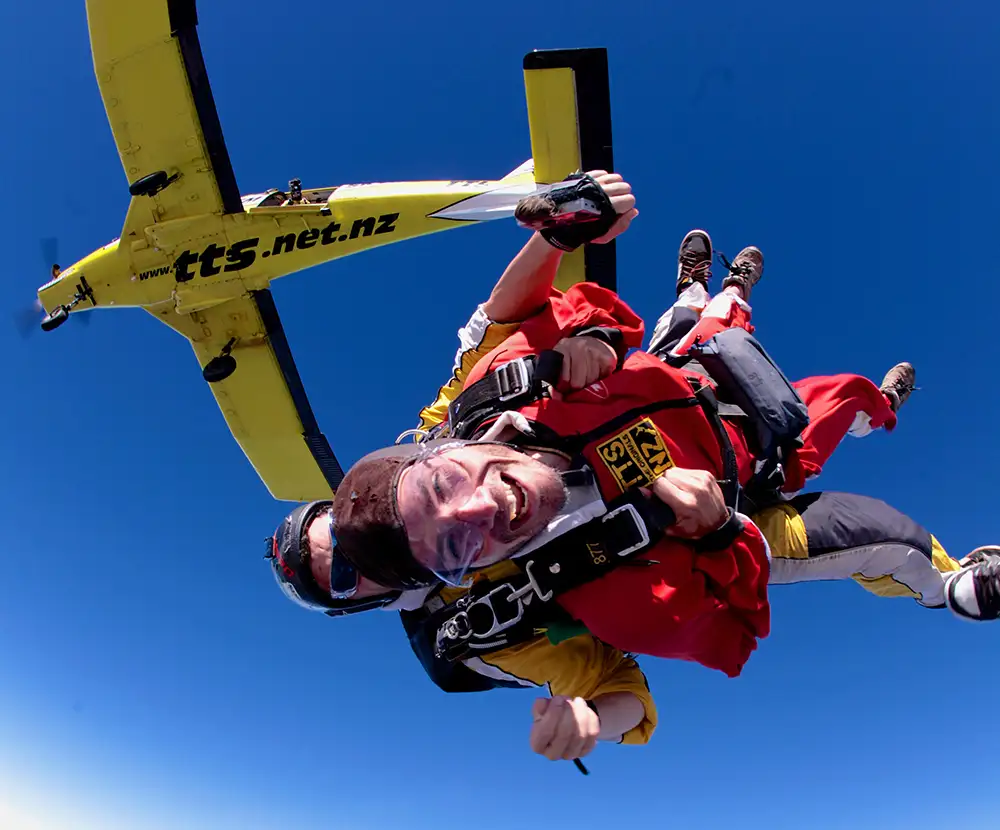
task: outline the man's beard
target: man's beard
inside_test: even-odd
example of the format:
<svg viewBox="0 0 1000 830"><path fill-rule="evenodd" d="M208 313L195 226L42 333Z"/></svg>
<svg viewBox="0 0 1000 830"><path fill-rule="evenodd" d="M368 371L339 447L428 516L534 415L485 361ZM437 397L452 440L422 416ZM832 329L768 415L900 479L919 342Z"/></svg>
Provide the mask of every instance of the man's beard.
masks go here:
<svg viewBox="0 0 1000 830"><path fill-rule="evenodd" d="M552 477L536 493L537 502L535 506L537 514L531 521L530 525L516 530L496 534L497 540L503 543L516 543L514 550L519 549L545 530L552 521L559 516L569 500L569 489L564 480L557 470L547 467L547 475Z"/></svg>

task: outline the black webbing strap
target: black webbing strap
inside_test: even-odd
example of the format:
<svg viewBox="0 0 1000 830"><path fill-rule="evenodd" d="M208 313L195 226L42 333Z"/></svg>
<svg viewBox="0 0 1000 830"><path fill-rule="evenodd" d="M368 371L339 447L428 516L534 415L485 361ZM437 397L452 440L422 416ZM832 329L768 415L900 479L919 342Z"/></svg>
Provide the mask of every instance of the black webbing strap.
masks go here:
<svg viewBox="0 0 1000 830"><path fill-rule="evenodd" d="M458 438L471 436L485 420L506 411L513 410L543 396L543 383L555 384L558 380L562 369L563 355L553 350L547 350L539 354L522 357L505 364L466 388L448 407L449 435Z"/></svg>
<svg viewBox="0 0 1000 830"><path fill-rule="evenodd" d="M723 478L719 482L727 507L734 511L738 508L741 492L737 459L732 442L719 414L719 403L711 386L705 385L695 391L695 396L712 428L720 447L723 469Z"/></svg>
<svg viewBox="0 0 1000 830"><path fill-rule="evenodd" d="M660 541L666 528L675 523L676 518L671 508L656 499L648 499L635 489L609 503L608 512L554 539L535 551L515 560L521 572L499 582L482 582L466 594L433 614L429 623L436 627L435 652L438 657L453 660L500 650L535 637L552 622L568 619L566 614L552 599L574 588L599 578L613 569L632 562L639 555Z"/></svg>
<svg viewBox="0 0 1000 830"><path fill-rule="evenodd" d="M723 550L733 544L736 539L745 529L745 525L733 508L729 506L727 519L719 528L697 539L690 541L696 552L705 553Z"/></svg>
<svg viewBox="0 0 1000 830"><path fill-rule="evenodd" d="M636 489L609 503L608 513L559 537L535 553L525 556L524 569L538 595L545 601L600 577L654 545L661 539L665 530L676 522L676 516L670 507L656 498L648 499Z"/></svg>

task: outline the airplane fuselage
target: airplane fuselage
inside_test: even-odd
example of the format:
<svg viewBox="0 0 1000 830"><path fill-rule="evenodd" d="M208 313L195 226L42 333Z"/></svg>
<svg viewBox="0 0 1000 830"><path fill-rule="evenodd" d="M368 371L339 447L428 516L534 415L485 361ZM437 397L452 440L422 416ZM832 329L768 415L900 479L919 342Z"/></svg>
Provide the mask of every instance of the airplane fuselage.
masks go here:
<svg viewBox="0 0 1000 830"><path fill-rule="evenodd" d="M271 280L345 256L385 244L476 223L436 217L432 214L469 198L495 191L500 199L514 199L533 188L535 180L529 171L498 181L450 181L361 184L327 189L325 200L281 206L253 206L264 193L244 197L243 213L198 215L148 224L142 232L116 239L66 269L38 291L46 311L71 302L80 288L80 276L85 277L94 297L76 305L74 312L97 307L155 307L169 303L180 314L193 312L266 287Z"/></svg>

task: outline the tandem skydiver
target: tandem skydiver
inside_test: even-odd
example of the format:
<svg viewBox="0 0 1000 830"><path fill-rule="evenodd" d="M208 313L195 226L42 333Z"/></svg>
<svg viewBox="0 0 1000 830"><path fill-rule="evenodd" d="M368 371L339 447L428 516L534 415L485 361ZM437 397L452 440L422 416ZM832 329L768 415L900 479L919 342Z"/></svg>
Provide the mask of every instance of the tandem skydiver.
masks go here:
<svg viewBox="0 0 1000 830"><path fill-rule="evenodd" d="M486 417L454 416L446 437L399 445L363 459L350 470L334 501L300 506L279 528L272 542L272 562L283 589L305 605L336 614L380 606L400 608L418 656L443 689L550 683L556 704L537 700L531 745L547 757L582 757L598 737L642 744L656 724L656 710L631 652L693 660L735 677L770 626L767 584L854 577L875 593L910 596L927 607L947 607L961 617L992 620L1000 611L1000 549L982 548L957 563L925 529L878 500L836 492L791 496L851 428L890 427L913 387L912 369L904 364L890 372L880 389L855 375L796 384L809 408L809 425L781 437L778 487L762 439L775 423L756 424L747 411L727 415L705 377L722 374L730 386L738 374L702 340L677 350L685 335L666 337L666 351L625 353L642 342L642 323L614 293L585 283L563 293L550 290L562 251L617 236L613 208L606 199L603 222L538 230L504 275L522 277L529 316L523 323L485 303L463 331L453 384L442 393L476 408ZM513 406L499 405L497 391L524 367L532 371L552 351L562 356L562 370L551 377L558 394L539 399L530 392ZM749 334L749 292L764 270L761 252L747 248L733 262L723 290L746 315L721 331ZM688 308L691 287L705 287L712 249L705 233L688 234L679 254L677 308ZM754 396L718 384L719 395L753 409ZM439 405L421 413L424 428L447 412ZM593 176L611 198L625 183ZM787 395L780 371L772 365L774 388ZM752 348L755 342L742 336L729 345ZM462 586L468 573L477 576L471 592ZM779 400L794 417L795 398ZM464 671L470 668L484 680L477 686ZM502 278L490 299L504 296Z"/></svg>

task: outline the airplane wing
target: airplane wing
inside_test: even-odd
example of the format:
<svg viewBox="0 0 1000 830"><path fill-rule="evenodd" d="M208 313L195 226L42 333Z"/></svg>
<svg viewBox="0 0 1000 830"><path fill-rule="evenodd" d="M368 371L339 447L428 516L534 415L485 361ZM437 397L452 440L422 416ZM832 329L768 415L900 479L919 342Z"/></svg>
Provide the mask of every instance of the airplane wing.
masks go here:
<svg viewBox="0 0 1000 830"><path fill-rule="evenodd" d="M543 184L553 183L578 170L614 170L609 77L607 50L602 48L533 51L524 56L523 65L535 182ZM595 282L611 290L617 291L615 240L604 245L589 245L564 257L555 283L561 290L583 280Z"/></svg>
<svg viewBox="0 0 1000 830"><path fill-rule="evenodd" d="M241 200L209 83L197 33L196 0L87 0L87 14L95 72L115 142L130 186L144 177L161 171L178 178L154 196L134 195L126 219L122 239L150 224L197 214L242 212Z"/></svg>
<svg viewBox="0 0 1000 830"><path fill-rule="evenodd" d="M272 496L279 501L306 501L331 497L345 475L326 438L320 431L297 370L269 289L256 291L187 316L177 314L172 306L150 313L188 338L203 368L234 337L239 341L233 352L238 369L226 380L208 384L232 433Z"/></svg>
<svg viewBox="0 0 1000 830"><path fill-rule="evenodd" d="M188 314L178 314L172 303L149 312L188 338L203 369L235 337L237 369L229 378L209 385L233 435L274 499L298 502L330 497L342 481L343 471L315 420L269 291L261 290ZM186 200L199 203L198 212L204 212L207 198L217 211L242 210L220 131L215 129L224 166L213 153L208 123L219 124L212 104L210 120L196 105L197 93L187 99L177 90L195 89L189 72L190 58L178 33L186 31L194 44L193 2L170 0L169 11L130 13L131 0L88 0L88 10L122 8L122 19L136 22L110 25L107 30L121 32L122 41L113 48L95 38L95 63L100 53L110 62L110 78L119 84L124 102L131 72L141 72L137 63L126 73L118 69L131 61L154 60L179 86L173 91L177 123L149 133L149 151L140 144L142 117L158 118L144 99L147 93L136 86L139 127L115 117L117 88L104 76L102 86L119 149L130 178L167 168L165 159L178 148L190 148L183 177L155 197L175 219L184 214ZM535 181L551 183L578 169L613 169L607 61L603 48L533 52L524 60ZM586 279L616 289L614 242L601 246L590 245L564 258L559 278L564 286ZM147 33L129 48L124 47L131 24ZM175 19L174 8L191 9L191 20ZM147 197L134 198L128 217L149 201ZM143 5L165 6L167 0L151 0ZM120 59L106 58L117 48Z"/></svg>

